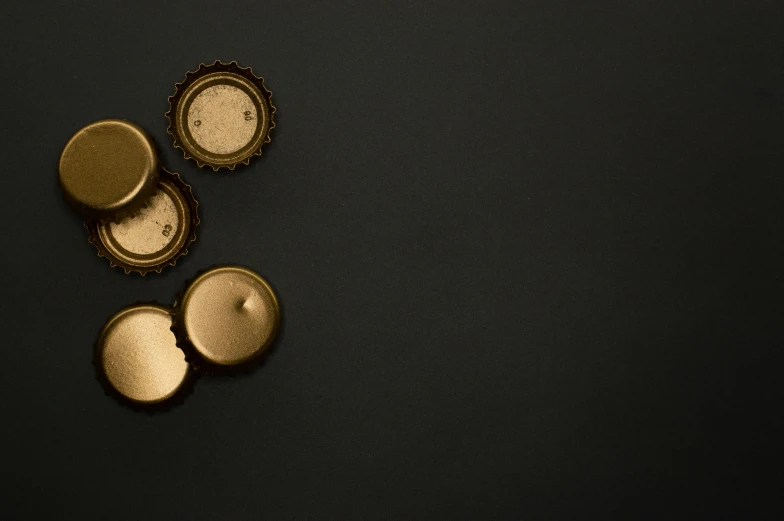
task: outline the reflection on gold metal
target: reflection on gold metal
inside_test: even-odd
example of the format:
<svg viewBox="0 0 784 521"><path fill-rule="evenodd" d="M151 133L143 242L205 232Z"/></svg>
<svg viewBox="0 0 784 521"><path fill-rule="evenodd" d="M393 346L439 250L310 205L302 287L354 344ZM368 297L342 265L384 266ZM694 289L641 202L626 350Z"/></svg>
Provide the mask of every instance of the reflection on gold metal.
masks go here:
<svg viewBox="0 0 784 521"><path fill-rule="evenodd" d="M175 324L174 329L178 336L180 346L193 356L188 357L197 368L234 366L253 360L261 354L272 344L280 324L280 310L277 298L269 284L260 276L247 268L235 266L225 266L211 269L199 275L187 288L176 306Z"/></svg>
<svg viewBox="0 0 784 521"><path fill-rule="evenodd" d="M175 147L182 149L186 158L193 158L200 167L209 166L216 171L222 168L234 169L240 162L247 165L252 156L261 154L262 144L270 142L270 131L275 125L273 116L275 109L271 102L272 93L265 88L263 79L254 75L250 68L239 67L235 61L227 64L217 61L211 65L201 64L195 72L187 72L184 81L175 85L175 94L169 98L171 108L166 114L169 120L168 132L173 136Z"/></svg>
<svg viewBox="0 0 784 521"><path fill-rule="evenodd" d="M170 309L155 305L139 305L123 309L111 318L100 333L96 348L96 361L99 369L110 386L123 397L135 403L149 405L159 403L172 397L182 388L189 375L189 367L184 357L182 350L177 347L175 337L171 330L172 321Z"/></svg>
<svg viewBox="0 0 784 521"><path fill-rule="evenodd" d="M143 275L151 271L160 272L165 266L174 265L179 257L186 254L189 246L195 239L195 229L199 222L197 211L198 204L192 193L190 186L184 183L178 175L162 169L157 192L147 201L147 205L133 215L118 222L102 222L95 220L89 220L85 223L89 231L89 241L95 245L100 256L106 257L111 265L123 268L126 273L133 271Z"/></svg>
<svg viewBox="0 0 784 521"><path fill-rule="evenodd" d="M62 152L59 163L59 182L65 198L77 212L88 218L120 220L142 206L155 191L159 174L158 161L154 146L148 135L138 126L128 121L115 119L107 119L90 124L78 131L68 142Z"/></svg>

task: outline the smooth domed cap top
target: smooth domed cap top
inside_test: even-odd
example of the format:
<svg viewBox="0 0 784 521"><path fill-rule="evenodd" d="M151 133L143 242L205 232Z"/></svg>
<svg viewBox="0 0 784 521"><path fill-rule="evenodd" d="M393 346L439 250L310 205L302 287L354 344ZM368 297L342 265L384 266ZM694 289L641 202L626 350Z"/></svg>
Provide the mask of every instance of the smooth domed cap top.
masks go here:
<svg viewBox="0 0 784 521"><path fill-rule="evenodd" d="M121 395L127 399L140 404L154 404L169 399L182 388L189 374L189 368L182 351L176 346L176 339L171 330L172 320L170 310L159 305L138 305L121 310L108 321L101 332L97 345L99 366L110 385Z"/></svg>
<svg viewBox="0 0 784 521"><path fill-rule="evenodd" d="M66 199L77 211L86 217L104 219L116 219L124 216L143 205L148 198L154 194L158 178L158 159L152 140L140 127L128 121L113 119L107 119L90 124L77 132L66 145L61 155L59 165L59 180Z"/></svg>

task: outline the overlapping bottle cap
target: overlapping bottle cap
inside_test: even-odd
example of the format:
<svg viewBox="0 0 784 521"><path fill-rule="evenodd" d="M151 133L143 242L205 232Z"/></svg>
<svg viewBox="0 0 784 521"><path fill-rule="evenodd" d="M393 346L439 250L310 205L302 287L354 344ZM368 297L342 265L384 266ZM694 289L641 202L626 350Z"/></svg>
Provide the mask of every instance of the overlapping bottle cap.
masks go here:
<svg viewBox="0 0 784 521"><path fill-rule="evenodd" d="M240 372L253 367L275 339L280 324L280 307L276 296L269 283L252 270L239 266L221 266L206 271L198 275L187 287L175 303L173 330L191 365L200 373L217 374Z"/></svg>
<svg viewBox="0 0 784 521"><path fill-rule="evenodd" d="M194 375L182 351L177 347L175 337L171 330L172 320L171 309L155 304L137 304L123 309L111 317L101 331L96 343L94 360L99 380L104 384L108 393L131 405L142 408L157 408L178 395L183 395Z"/></svg>
<svg viewBox="0 0 784 521"><path fill-rule="evenodd" d="M258 366L274 341L280 324L280 306L275 292L267 281L250 269L235 265L214 267L199 274L187 285L172 307L155 304L139 304L125 308L112 316L100 332L96 345L95 364L99 379L105 386L108 393L135 407L148 410L163 408L186 395L194 376L246 372Z"/></svg>
<svg viewBox="0 0 784 521"><path fill-rule="evenodd" d="M107 258L111 266L122 267L126 273L135 272L144 275L152 271L159 272L166 266L174 265L179 257L187 254L189 245L195 240L195 229L199 222L197 202L189 185L183 182L178 174L169 172L160 166L154 145L150 137L137 125L126 120L110 119L92 123L77 132L64 147L59 161L59 182L64 196L74 210L84 217L89 234L89 241L95 245L100 256Z"/></svg>
<svg viewBox="0 0 784 521"><path fill-rule="evenodd" d="M106 119L89 124L74 134L64 147L59 162L59 181L64 196L74 209L85 218L118 221L142 207L155 192L159 176L159 166L158 157L152 140L142 128L129 121L117 119Z"/></svg>

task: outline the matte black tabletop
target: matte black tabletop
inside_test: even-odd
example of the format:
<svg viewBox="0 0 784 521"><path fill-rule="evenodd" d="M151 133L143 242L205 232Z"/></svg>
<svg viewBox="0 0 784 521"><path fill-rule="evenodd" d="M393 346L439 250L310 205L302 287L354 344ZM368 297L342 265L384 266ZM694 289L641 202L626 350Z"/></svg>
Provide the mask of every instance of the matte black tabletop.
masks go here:
<svg viewBox="0 0 784 521"><path fill-rule="evenodd" d="M2 507L6 519L470 519L781 519L781 467L772 458L781 446L784 180L784 2L595 0L496 2L6 2L0 10L3 189L0 210L2 233ZM251 267L272 282L283 306L283 331L267 363L247 377L202 379L182 406L154 415L136 412L105 396L91 365L92 345L107 317L136 300L169 304L185 282L206 267L230 262ZM127 276L96 255L81 221L68 208L57 187L57 158L69 137L88 122L110 117L131 119L153 135L165 167L184 176L199 200L202 222L190 254L161 275ZM166 131L167 98L187 71L214 60L237 61L264 77L278 111L271 144L251 166L215 173L183 158Z"/></svg>

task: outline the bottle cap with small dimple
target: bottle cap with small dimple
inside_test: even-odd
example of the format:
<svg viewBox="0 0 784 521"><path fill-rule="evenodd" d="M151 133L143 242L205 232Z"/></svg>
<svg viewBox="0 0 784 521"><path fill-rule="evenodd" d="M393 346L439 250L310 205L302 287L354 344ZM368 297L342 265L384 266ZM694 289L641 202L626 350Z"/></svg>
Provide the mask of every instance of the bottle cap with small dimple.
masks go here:
<svg viewBox="0 0 784 521"><path fill-rule="evenodd" d="M254 366L273 343L280 325L280 306L276 295L269 283L252 270L239 266L219 266L201 273L190 283L175 304L173 330L178 338L178 344L186 353L186 358L198 372L209 374L228 373L245 370Z"/></svg>

